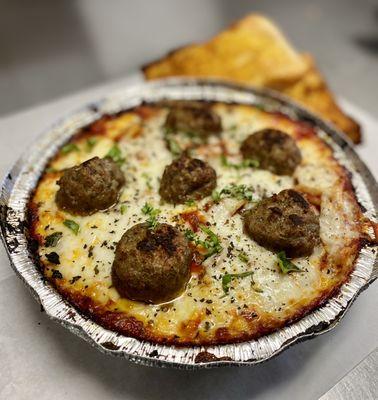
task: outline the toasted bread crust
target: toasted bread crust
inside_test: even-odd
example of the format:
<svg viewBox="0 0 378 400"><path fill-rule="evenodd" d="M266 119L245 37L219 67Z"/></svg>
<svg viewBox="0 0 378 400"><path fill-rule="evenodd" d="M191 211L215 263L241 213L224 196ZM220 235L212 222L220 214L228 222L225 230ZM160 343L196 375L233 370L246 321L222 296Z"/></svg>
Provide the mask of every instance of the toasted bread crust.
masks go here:
<svg viewBox="0 0 378 400"><path fill-rule="evenodd" d="M282 88L271 86L281 91L285 94L292 98L335 125L338 129L347 134L350 139L355 143L361 143L361 128L357 122L343 111L337 103L324 78L317 68L312 57L307 54L302 57L307 60L309 67L307 71L302 78L293 84L280 86Z"/></svg>
<svg viewBox="0 0 378 400"><path fill-rule="evenodd" d="M166 57L151 63L142 68L145 78L149 80L175 76L208 77L224 79L257 86L272 88L282 92L297 101L333 124L347 135L355 143L359 143L361 139L361 129L357 122L342 111L310 56L297 53L273 22L263 16L255 14L250 14L232 25L205 43L186 46L169 53Z"/></svg>

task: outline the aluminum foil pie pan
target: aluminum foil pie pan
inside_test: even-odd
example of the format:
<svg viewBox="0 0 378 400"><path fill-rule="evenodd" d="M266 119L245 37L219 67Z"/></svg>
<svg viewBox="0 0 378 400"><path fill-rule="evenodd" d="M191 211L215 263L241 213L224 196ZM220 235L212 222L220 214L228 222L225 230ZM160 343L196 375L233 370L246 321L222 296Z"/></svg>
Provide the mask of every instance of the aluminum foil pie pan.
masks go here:
<svg viewBox="0 0 378 400"><path fill-rule="evenodd" d="M378 187L375 179L353 149L348 139L333 127L281 95L272 91L209 80L169 79L127 87L100 100L88 105L57 122L17 161L3 182L0 195L1 219L1 234L11 265L46 311L48 316L105 353L123 357L136 363L153 366L189 369L217 367L229 365L251 365L268 360L296 342L316 336L333 329L339 322L360 292L378 277L377 247L367 245L360 252L355 269L340 291L321 306L291 325L258 339L242 343L202 347L179 347L155 344L124 336L105 329L80 313L69 303L45 280L35 264L27 237L26 224L26 204L47 162L64 142L80 128L94 121L106 113L114 113L147 102L180 99L230 102L259 105L270 111L282 112L297 120L304 120L314 126L319 134L334 150L336 158L350 172L359 203L369 219L375 220L378 206Z"/></svg>

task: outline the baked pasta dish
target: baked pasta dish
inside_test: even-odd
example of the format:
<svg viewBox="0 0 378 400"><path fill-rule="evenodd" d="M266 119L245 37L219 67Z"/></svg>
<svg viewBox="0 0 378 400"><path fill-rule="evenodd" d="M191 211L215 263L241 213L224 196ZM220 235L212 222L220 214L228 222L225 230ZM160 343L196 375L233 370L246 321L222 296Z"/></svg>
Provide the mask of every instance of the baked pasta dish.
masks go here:
<svg viewBox="0 0 378 400"><path fill-rule="evenodd" d="M77 132L48 163L29 202L29 232L37 245L35 252L44 277L53 284L62 296L84 314L104 327L124 335L153 342L181 345L202 345L232 343L255 339L290 324L326 301L347 281L362 246L370 239L372 225L364 217L356 198L349 174L337 160L332 149L309 124L257 106L216 102L186 101L166 101L142 105L113 115L106 115Z"/></svg>

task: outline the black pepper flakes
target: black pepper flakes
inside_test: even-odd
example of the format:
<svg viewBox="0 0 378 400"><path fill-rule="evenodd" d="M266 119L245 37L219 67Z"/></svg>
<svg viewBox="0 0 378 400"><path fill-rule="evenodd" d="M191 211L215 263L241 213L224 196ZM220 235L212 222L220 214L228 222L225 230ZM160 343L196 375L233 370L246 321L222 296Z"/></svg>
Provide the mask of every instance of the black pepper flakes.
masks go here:
<svg viewBox="0 0 378 400"><path fill-rule="evenodd" d="M90 246L88 250L88 257L91 258L93 257L93 252L94 246Z"/></svg>
<svg viewBox="0 0 378 400"><path fill-rule="evenodd" d="M46 257L49 262L54 264L58 265L60 264L60 260L59 256L56 252L53 252L46 254Z"/></svg>
<svg viewBox="0 0 378 400"><path fill-rule="evenodd" d="M69 282L70 284L74 284L75 282L81 278L81 276L76 276L72 277L72 278Z"/></svg>
<svg viewBox="0 0 378 400"><path fill-rule="evenodd" d="M52 278L55 279L63 279L63 276L60 271L53 269L52 270Z"/></svg>

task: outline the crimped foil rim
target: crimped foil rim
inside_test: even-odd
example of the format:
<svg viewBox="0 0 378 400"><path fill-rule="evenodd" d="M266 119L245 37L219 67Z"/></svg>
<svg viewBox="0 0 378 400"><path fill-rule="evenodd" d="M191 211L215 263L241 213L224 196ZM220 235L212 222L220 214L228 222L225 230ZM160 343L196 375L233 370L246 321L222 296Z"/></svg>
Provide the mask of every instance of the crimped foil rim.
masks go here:
<svg viewBox="0 0 378 400"><path fill-rule="evenodd" d="M374 177L355 153L349 140L333 127L284 96L268 89L259 89L213 80L203 80L175 78L129 86L82 108L57 122L18 160L3 182L0 196L2 237L11 265L44 308L48 316L60 323L101 351L112 355L124 357L136 363L150 366L171 367L186 369L208 368L230 365L252 365L268 360L295 343L318 335L328 331L336 326L361 291L378 277L378 259L372 247L365 247L361 250L354 272L336 295L327 300L324 304L293 324L256 340L233 344L201 347L179 347L155 344L124 336L105 329L82 315L57 292L43 277L35 265L24 230L26 204L48 160L75 131L106 113L112 113L135 106L143 102L151 102L168 99L187 99L210 100L262 105L270 110L282 112L293 118L307 121L315 125L320 136L331 145L339 161L351 174L357 197L368 218L374 219L378 208L378 188ZM201 363L195 363L196 356L203 351L210 353L217 357L230 357L230 361L223 360Z"/></svg>

